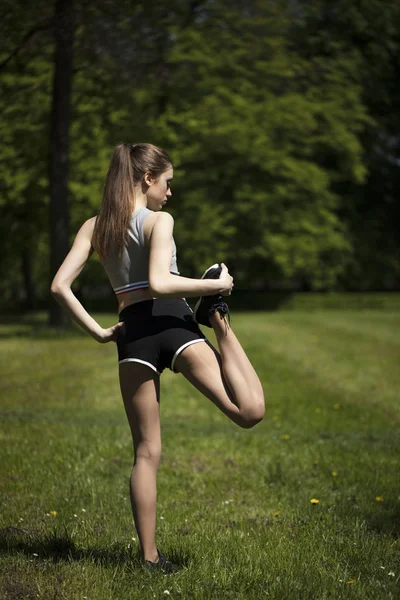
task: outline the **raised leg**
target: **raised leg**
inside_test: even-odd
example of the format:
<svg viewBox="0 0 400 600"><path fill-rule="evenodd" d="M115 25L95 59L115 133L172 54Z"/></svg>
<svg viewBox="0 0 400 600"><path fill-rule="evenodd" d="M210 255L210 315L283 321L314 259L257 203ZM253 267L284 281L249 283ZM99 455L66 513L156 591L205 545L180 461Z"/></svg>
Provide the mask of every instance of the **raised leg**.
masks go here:
<svg viewBox="0 0 400 600"><path fill-rule="evenodd" d="M185 348L176 360L175 367L198 389L235 423L244 428L250 428L262 420L265 412L265 405L263 389L260 381L255 371L235 334L224 318L217 313L210 320L215 332L220 352L215 349L210 342L194 344Z"/></svg>
<svg viewBox="0 0 400 600"><path fill-rule="evenodd" d="M160 394L159 375L146 366L135 362L121 363L119 369L121 391L127 416L132 434L134 450L134 462L130 482L130 494L133 516L140 543L142 557L146 560L156 561L158 556L155 538L156 520L156 499L157 495L156 478L161 455L160 414L159 409Z"/></svg>

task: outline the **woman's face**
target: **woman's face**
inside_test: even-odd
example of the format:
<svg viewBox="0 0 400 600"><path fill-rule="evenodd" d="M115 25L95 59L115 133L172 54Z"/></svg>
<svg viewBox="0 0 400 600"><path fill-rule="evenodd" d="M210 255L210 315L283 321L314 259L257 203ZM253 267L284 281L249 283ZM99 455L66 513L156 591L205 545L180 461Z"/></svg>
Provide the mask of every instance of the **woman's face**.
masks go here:
<svg viewBox="0 0 400 600"><path fill-rule="evenodd" d="M163 172L157 180L145 176L145 181L149 187L146 193L147 201L147 206L150 210L159 211L166 205L168 199L172 194L170 186L173 176L173 169L172 167Z"/></svg>

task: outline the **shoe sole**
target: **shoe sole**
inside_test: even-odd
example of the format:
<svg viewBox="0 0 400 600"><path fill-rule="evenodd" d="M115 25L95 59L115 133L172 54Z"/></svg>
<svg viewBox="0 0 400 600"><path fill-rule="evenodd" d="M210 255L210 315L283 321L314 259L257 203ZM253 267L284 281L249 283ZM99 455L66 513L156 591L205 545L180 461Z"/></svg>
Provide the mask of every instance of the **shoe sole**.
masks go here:
<svg viewBox="0 0 400 600"><path fill-rule="evenodd" d="M199 307L202 300L202 296L197 302L194 308L193 313L194 318L195 322L199 325L201 325L197 320L195 315ZM203 274L200 279L201 279L205 278L206 274L212 269L219 267L220 265L219 263L215 263L215 264L207 268L205 272Z"/></svg>
<svg viewBox="0 0 400 600"><path fill-rule="evenodd" d="M209 270L210 271L212 269L219 267L220 265L219 263L215 263L215 264L207 268L206 270L201 277L201 279L205 278L205 276Z"/></svg>

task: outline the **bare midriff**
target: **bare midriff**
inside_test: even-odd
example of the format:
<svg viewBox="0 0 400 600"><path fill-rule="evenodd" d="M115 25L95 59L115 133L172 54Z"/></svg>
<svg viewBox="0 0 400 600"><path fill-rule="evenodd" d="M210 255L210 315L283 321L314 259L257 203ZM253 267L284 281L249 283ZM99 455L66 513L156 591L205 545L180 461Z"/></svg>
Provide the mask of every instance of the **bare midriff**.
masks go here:
<svg viewBox="0 0 400 600"><path fill-rule="evenodd" d="M130 305L147 300L154 299L149 289L143 289L141 290L137 290L123 293L117 296L117 299L119 304L118 311L119 313L125 308Z"/></svg>

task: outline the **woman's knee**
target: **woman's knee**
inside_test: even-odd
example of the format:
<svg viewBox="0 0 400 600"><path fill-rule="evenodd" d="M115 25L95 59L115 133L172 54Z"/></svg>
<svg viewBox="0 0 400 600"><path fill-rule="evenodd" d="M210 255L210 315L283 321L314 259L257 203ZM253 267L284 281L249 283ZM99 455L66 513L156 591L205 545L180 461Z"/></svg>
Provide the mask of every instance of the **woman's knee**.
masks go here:
<svg viewBox="0 0 400 600"><path fill-rule="evenodd" d="M241 416L240 421L239 419L238 425L242 428L249 429L253 427L263 420L263 416L257 415L259 416L253 415L249 416L245 415L247 416Z"/></svg>
<svg viewBox="0 0 400 600"><path fill-rule="evenodd" d="M257 398L256 402L251 405L251 407L244 409L240 412L240 416L238 424L243 428L247 428L248 429L253 427L257 424L263 420L265 413L265 405L264 398Z"/></svg>
<svg viewBox="0 0 400 600"><path fill-rule="evenodd" d="M154 466L158 467L160 462L162 449L161 447L161 443L148 441L146 440L135 444L135 463L142 460L146 461Z"/></svg>

